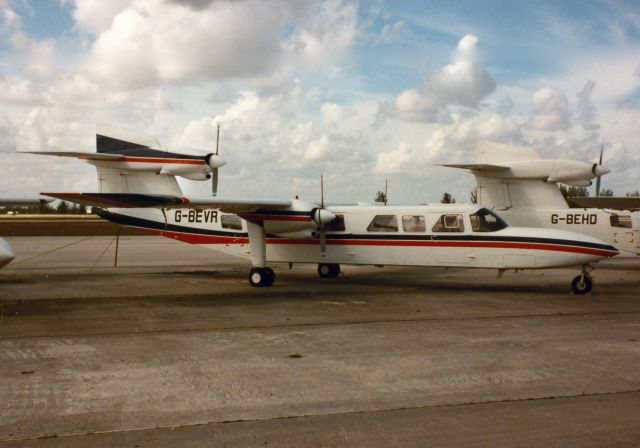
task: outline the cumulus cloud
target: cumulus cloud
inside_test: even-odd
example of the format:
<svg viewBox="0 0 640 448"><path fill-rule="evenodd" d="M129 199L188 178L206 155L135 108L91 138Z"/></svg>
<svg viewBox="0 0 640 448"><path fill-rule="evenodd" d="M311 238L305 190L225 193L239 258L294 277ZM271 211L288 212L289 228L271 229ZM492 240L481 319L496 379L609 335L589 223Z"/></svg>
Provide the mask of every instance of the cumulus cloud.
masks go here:
<svg viewBox="0 0 640 448"><path fill-rule="evenodd" d="M282 35L284 27L291 19L292 10L286 2L275 5L272 1L247 0L240 2L210 2L198 10L181 3L170 3L159 0L118 3L77 0L75 17L84 29L95 34L95 38L86 70L96 80L119 88L134 89L161 83L178 83L188 81L252 76L273 70L281 65L283 54Z"/></svg>
<svg viewBox="0 0 640 448"><path fill-rule="evenodd" d="M585 130L592 131L599 129L599 125L595 123L596 115L596 109L592 99L592 95L596 85L594 81L588 80L581 91L576 94L578 102L578 119Z"/></svg>
<svg viewBox="0 0 640 448"><path fill-rule="evenodd" d="M344 54L345 50L351 47L356 41L360 32L358 25L358 10L357 3L343 0L325 0L307 14L301 23L297 26L288 43L288 50L300 57L302 61L313 66L317 66L339 58Z"/></svg>
<svg viewBox="0 0 640 448"><path fill-rule="evenodd" d="M529 127L534 130L543 131L558 131L568 129L571 125L571 113L566 95L564 93L554 89L546 87L538 90L533 95L533 112L529 123Z"/></svg>
<svg viewBox="0 0 640 448"><path fill-rule="evenodd" d="M496 87L496 82L488 72L477 48L478 37L467 33L458 43L452 62L428 77L425 87L405 90L396 99L391 108L388 103L382 106L381 111L386 115L396 116L402 119L427 122L441 121L438 116L450 106L461 106L471 108L477 108L481 100L494 91Z"/></svg>

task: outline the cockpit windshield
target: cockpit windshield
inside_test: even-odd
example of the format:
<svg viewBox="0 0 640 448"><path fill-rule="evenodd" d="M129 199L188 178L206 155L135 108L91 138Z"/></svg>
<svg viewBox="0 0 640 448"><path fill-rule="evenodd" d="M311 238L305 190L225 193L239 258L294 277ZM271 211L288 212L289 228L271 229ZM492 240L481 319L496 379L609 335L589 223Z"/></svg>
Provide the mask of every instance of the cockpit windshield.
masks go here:
<svg viewBox="0 0 640 448"><path fill-rule="evenodd" d="M505 221L492 211L486 208L482 208L475 213L470 215L470 220L473 232L494 232L505 228L509 225Z"/></svg>

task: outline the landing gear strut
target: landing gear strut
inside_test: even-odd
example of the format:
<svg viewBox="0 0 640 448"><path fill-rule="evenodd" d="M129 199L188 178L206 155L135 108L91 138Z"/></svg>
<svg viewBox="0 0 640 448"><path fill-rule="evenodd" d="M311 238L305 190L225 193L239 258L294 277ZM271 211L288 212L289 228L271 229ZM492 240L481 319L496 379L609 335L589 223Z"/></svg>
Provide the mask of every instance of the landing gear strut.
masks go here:
<svg viewBox="0 0 640 448"><path fill-rule="evenodd" d="M256 287L266 287L271 286L274 282L275 278L275 274L272 269L267 267L263 268L257 268L255 267L250 270L249 275L249 282L251 286Z"/></svg>
<svg viewBox="0 0 640 448"><path fill-rule="evenodd" d="M574 278L571 284L573 293L577 295L583 295L591 292L593 285L593 280L589 273L592 269L587 265L583 265L582 273Z"/></svg>
<svg viewBox="0 0 640 448"><path fill-rule="evenodd" d="M248 221L247 226L249 238L252 266L248 278L250 285L254 287L267 287L273 285L275 278L275 274L272 269L266 266L266 237L263 225Z"/></svg>
<svg viewBox="0 0 640 448"><path fill-rule="evenodd" d="M319 264L317 269L318 273L321 278L334 278L338 276L341 270L339 264Z"/></svg>

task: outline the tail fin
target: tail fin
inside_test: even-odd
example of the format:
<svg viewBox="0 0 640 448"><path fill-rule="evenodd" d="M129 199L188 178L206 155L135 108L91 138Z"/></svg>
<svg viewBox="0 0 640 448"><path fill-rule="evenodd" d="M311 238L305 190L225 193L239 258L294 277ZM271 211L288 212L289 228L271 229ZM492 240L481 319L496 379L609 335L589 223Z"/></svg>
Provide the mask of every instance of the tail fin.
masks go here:
<svg viewBox="0 0 640 448"><path fill-rule="evenodd" d="M133 149L160 149L161 145L155 136L135 131L101 123L96 124L96 147L98 153L119 153L126 150Z"/></svg>

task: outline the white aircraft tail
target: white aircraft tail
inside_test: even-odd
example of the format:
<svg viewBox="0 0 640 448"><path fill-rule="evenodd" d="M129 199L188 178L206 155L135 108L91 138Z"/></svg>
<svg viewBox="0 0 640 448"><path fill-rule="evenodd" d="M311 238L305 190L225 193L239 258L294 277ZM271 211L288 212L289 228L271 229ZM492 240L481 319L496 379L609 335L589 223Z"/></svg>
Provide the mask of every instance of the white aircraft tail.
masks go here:
<svg viewBox="0 0 640 448"><path fill-rule="evenodd" d="M517 146L483 141L479 141L476 146L476 164L459 165L456 167L468 169L475 175L477 183L477 202L488 206L496 210L519 209L543 209L568 208L568 205L556 183L551 183L538 179L528 179L519 177L514 171L516 165L522 166L522 163L541 164L542 160L539 153L533 149Z"/></svg>
<svg viewBox="0 0 640 448"><path fill-rule="evenodd" d="M176 176L180 176L190 180L211 181L213 197L217 194L218 169L227 163L216 154L197 150L163 148L154 136L139 132L104 124L97 124L96 141L96 152L47 151L25 152L46 155L51 155L77 158L95 166L97 171L99 193L128 193L182 195Z"/></svg>

